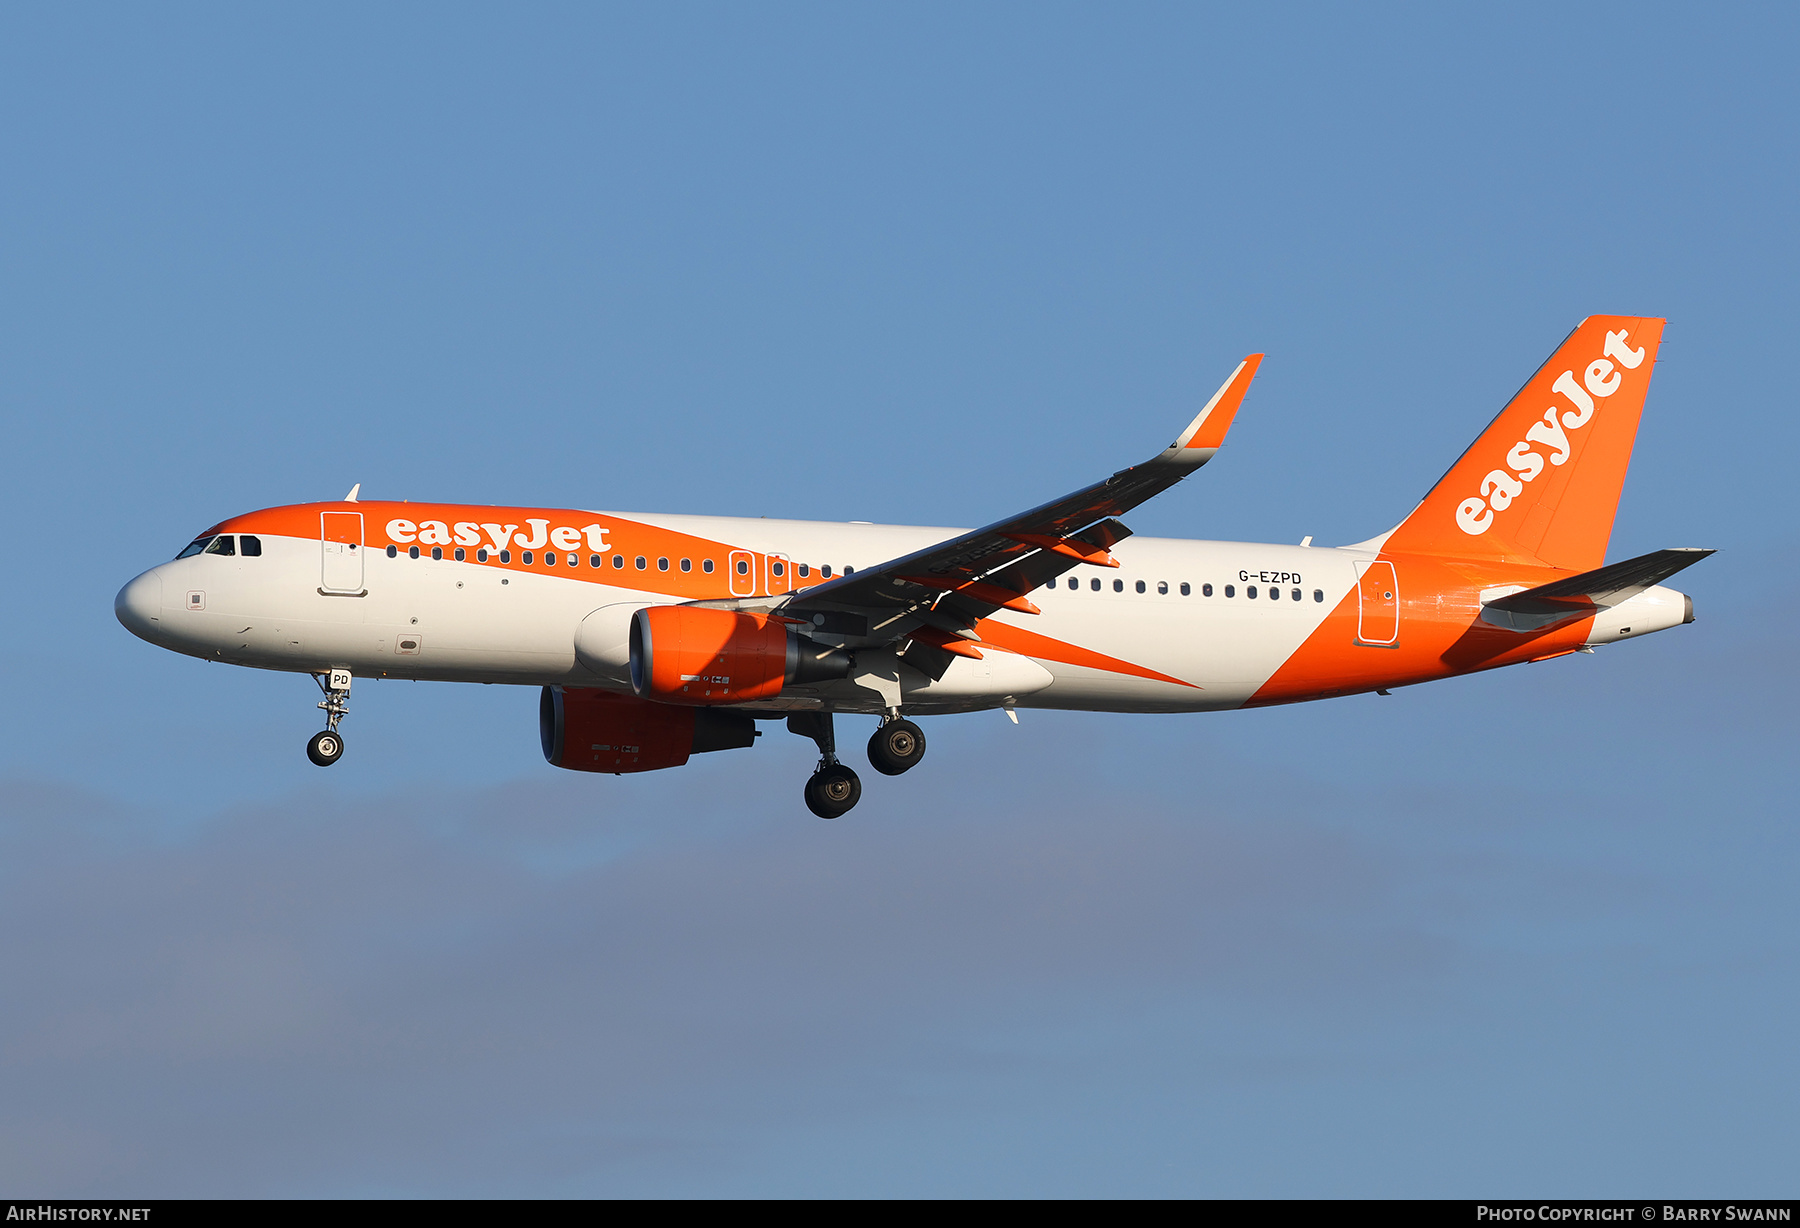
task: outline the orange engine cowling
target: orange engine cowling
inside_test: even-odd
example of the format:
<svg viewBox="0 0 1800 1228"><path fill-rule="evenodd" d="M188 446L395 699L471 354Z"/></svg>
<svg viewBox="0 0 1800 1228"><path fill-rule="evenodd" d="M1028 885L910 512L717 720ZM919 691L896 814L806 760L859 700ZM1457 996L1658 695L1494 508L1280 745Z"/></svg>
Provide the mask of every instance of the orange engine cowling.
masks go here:
<svg viewBox="0 0 1800 1228"><path fill-rule="evenodd" d="M787 684L824 681L847 676L851 665L849 654L802 639L791 625L764 615L689 606L655 606L637 610L631 623L629 649L632 685L638 696L668 704L704 706L743 703L777 696Z"/></svg>
<svg viewBox="0 0 1800 1228"><path fill-rule="evenodd" d="M681 766L692 754L751 746L758 735L753 718L744 713L702 710L655 703L598 689L544 687L540 704L540 734L545 757L552 765L577 770L620 774Z"/></svg>

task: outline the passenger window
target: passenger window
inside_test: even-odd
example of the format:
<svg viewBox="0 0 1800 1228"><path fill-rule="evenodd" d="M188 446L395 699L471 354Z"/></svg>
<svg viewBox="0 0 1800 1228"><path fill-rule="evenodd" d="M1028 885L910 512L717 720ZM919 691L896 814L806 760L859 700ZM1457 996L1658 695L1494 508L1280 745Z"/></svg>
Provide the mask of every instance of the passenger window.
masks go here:
<svg viewBox="0 0 1800 1228"><path fill-rule="evenodd" d="M1157 591L1159 595L1167 595L1169 591L1169 584L1165 581L1158 581Z"/></svg>
<svg viewBox="0 0 1800 1228"><path fill-rule="evenodd" d="M820 570L822 578L827 579L831 578L832 574L832 569L830 565L823 565Z"/></svg>
<svg viewBox="0 0 1800 1228"><path fill-rule="evenodd" d="M714 571L714 561L709 558L702 561L702 569L703 573L710 574Z"/></svg>
<svg viewBox="0 0 1800 1228"><path fill-rule="evenodd" d="M454 557L457 562L466 561L466 552L464 548L459 546L454 549Z"/></svg>
<svg viewBox="0 0 1800 1228"><path fill-rule="evenodd" d="M243 535L239 538L241 554L245 557L260 557L262 550L260 538L252 535Z"/></svg>
<svg viewBox="0 0 1800 1228"><path fill-rule="evenodd" d="M411 545L408 550L408 554L409 558L416 559L420 558L420 548L416 545Z"/></svg>
<svg viewBox="0 0 1800 1228"><path fill-rule="evenodd" d="M1102 585L1101 581L1097 578L1091 580L1091 590L1096 592L1101 591Z"/></svg>
<svg viewBox="0 0 1800 1228"><path fill-rule="evenodd" d="M854 566L846 565L844 569L844 574L847 576L854 574L855 570Z"/></svg>
<svg viewBox="0 0 1800 1228"><path fill-rule="evenodd" d="M797 565L799 577L805 578L810 576L810 565L802 563Z"/></svg>
<svg viewBox="0 0 1800 1228"><path fill-rule="evenodd" d="M738 560L735 565L735 569L738 575L747 575L749 570L748 562L744 560Z"/></svg>
<svg viewBox="0 0 1800 1228"><path fill-rule="evenodd" d="M534 552L530 551L524 551L521 555L521 562L525 565L531 565L534 560Z"/></svg>
<svg viewBox="0 0 1800 1228"><path fill-rule="evenodd" d="M567 555L566 562L569 567L574 568L579 567L579 555L572 553Z"/></svg>
<svg viewBox="0 0 1800 1228"><path fill-rule="evenodd" d="M1213 586L1209 583L1202 585L1202 595L1206 597L1210 597L1214 595Z"/></svg>
<svg viewBox="0 0 1800 1228"><path fill-rule="evenodd" d="M1124 583L1122 579L1115 579L1113 582L1113 590L1116 592L1124 592Z"/></svg>
<svg viewBox="0 0 1800 1228"><path fill-rule="evenodd" d="M477 550L477 561L484 563L488 561L489 553L484 547Z"/></svg>
<svg viewBox="0 0 1800 1228"><path fill-rule="evenodd" d="M202 552L210 541L211 537L203 537L197 539L181 550L176 559L183 559L197 555Z"/></svg>
<svg viewBox="0 0 1800 1228"><path fill-rule="evenodd" d="M218 535L205 548L204 553L223 556L235 556L235 539L230 535Z"/></svg>
<svg viewBox="0 0 1800 1228"><path fill-rule="evenodd" d="M647 567L647 560L645 556L636 556L634 562L636 570L645 570Z"/></svg>
<svg viewBox="0 0 1800 1228"><path fill-rule="evenodd" d="M544 554L544 565L551 568L557 564L557 555L552 551L546 551ZM529 554L525 561L530 562Z"/></svg>
<svg viewBox="0 0 1800 1228"><path fill-rule="evenodd" d="M624 565L624 556L615 554L612 559L612 567L615 569L623 569Z"/></svg>
<svg viewBox="0 0 1800 1228"><path fill-rule="evenodd" d="M1291 599L1296 602L1302 601L1303 597L1302 590L1296 588L1291 591Z"/></svg>
<svg viewBox="0 0 1800 1228"><path fill-rule="evenodd" d="M670 564L668 557L659 557L657 561L657 567L659 571L668 572Z"/></svg>
<svg viewBox="0 0 1800 1228"><path fill-rule="evenodd" d="M692 571L692 563L690 559L683 557L680 561L680 570L685 573Z"/></svg>
<svg viewBox="0 0 1800 1228"><path fill-rule="evenodd" d="M441 561L443 557L442 547L434 546L431 551L432 559Z"/></svg>
<svg viewBox="0 0 1800 1228"><path fill-rule="evenodd" d="M772 575L778 578L784 576L785 572L784 564L779 561L772 561L770 564L770 570Z"/></svg>
<svg viewBox="0 0 1800 1228"><path fill-rule="evenodd" d="M499 558L501 563L508 564L511 562L511 554L510 550L504 549L500 553Z"/></svg>
<svg viewBox="0 0 1800 1228"><path fill-rule="evenodd" d="M1191 595L1191 588L1189 582L1182 582L1179 587L1180 595L1185 597ZM1207 594L1210 595L1210 589Z"/></svg>
<svg viewBox="0 0 1800 1228"><path fill-rule="evenodd" d="M386 548L385 554L390 558L396 558L398 553L396 545L390 544Z"/></svg>
<svg viewBox="0 0 1800 1228"><path fill-rule="evenodd" d="M592 554L589 558L589 564L590 568L599 569L602 565L603 561L601 556L597 554Z"/></svg>
<svg viewBox="0 0 1800 1228"><path fill-rule="evenodd" d="M1324 600L1324 595L1322 590L1315 590L1313 595L1316 603L1322 603Z"/></svg>
<svg viewBox="0 0 1800 1228"><path fill-rule="evenodd" d="M1135 591L1140 594L1146 593L1146 584L1144 581L1140 580L1135 583Z"/></svg>
<svg viewBox="0 0 1800 1228"><path fill-rule="evenodd" d="M1227 598L1232 598L1236 596L1235 586L1229 584L1224 587L1224 596Z"/></svg>
<svg viewBox="0 0 1800 1228"><path fill-rule="evenodd" d="M1245 592L1247 599L1255 599L1258 595L1256 586L1247 586Z"/></svg>
<svg viewBox="0 0 1800 1228"><path fill-rule="evenodd" d="M1272 586L1268 591L1268 596L1270 600L1279 600L1280 596L1280 589Z"/></svg>

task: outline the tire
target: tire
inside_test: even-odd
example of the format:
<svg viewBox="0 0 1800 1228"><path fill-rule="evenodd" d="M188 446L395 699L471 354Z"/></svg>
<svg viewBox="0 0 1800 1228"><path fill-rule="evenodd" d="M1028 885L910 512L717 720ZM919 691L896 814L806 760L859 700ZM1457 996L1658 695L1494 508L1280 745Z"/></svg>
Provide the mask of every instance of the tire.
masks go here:
<svg viewBox="0 0 1800 1228"><path fill-rule="evenodd" d="M344 745L341 735L328 730L316 734L308 741L307 754L311 762L317 766L328 767L338 761L344 751Z"/></svg>
<svg viewBox="0 0 1800 1228"><path fill-rule="evenodd" d="M807 806L817 816L826 819L834 819L848 812L857 804L861 793L860 780L852 770L840 764L834 764L821 769L810 778L805 786L804 795Z"/></svg>
<svg viewBox="0 0 1800 1228"><path fill-rule="evenodd" d="M926 744L922 730L913 722L901 719L884 723L875 732L868 745L868 756L871 764L877 771L890 776L900 775L918 764L924 756Z"/></svg>

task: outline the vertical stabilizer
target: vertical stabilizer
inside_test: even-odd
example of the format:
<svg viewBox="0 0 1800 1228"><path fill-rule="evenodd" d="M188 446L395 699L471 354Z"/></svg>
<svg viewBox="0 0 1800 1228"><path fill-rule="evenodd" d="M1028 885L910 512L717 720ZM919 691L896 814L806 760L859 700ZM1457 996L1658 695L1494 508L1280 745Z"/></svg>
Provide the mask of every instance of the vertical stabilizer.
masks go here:
<svg viewBox="0 0 1800 1228"><path fill-rule="evenodd" d="M1442 554L1531 563L1578 571L1600 567L1604 557L1665 321L1648 317L1592 316L1581 323L1385 542L1388 552Z"/></svg>

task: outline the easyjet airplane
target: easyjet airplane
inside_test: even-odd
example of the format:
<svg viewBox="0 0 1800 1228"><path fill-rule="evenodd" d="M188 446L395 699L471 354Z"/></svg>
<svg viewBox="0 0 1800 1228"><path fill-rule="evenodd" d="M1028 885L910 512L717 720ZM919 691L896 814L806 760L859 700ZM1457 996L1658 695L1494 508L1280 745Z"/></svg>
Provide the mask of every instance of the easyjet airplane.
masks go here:
<svg viewBox="0 0 1800 1228"><path fill-rule="evenodd" d="M1664 322L1650 317L1592 317L1581 323L1409 515L1390 532L1341 548L1138 538L1117 518L1210 461L1220 447L1263 356L1248 356L1168 449L1099 483L977 530L442 504L344 501L272 508L227 519L124 587L115 603L122 624L151 643L204 659L315 676L327 724L307 745L314 764L335 763L353 677L538 685L543 753L553 766L610 774L678 767L696 753L752 746L758 721L779 719L817 743L822 758L804 790L809 808L832 819L859 801L859 777L836 757L835 713L879 717L867 754L876 771L895 776L920 763L927 741L912 717L985 709L1048 708L1140 712L1227 710L1364 693L1577 652L1692 621L1692 600L1659 584L1712 551L1677 548L1602 566Z"/></svg>

